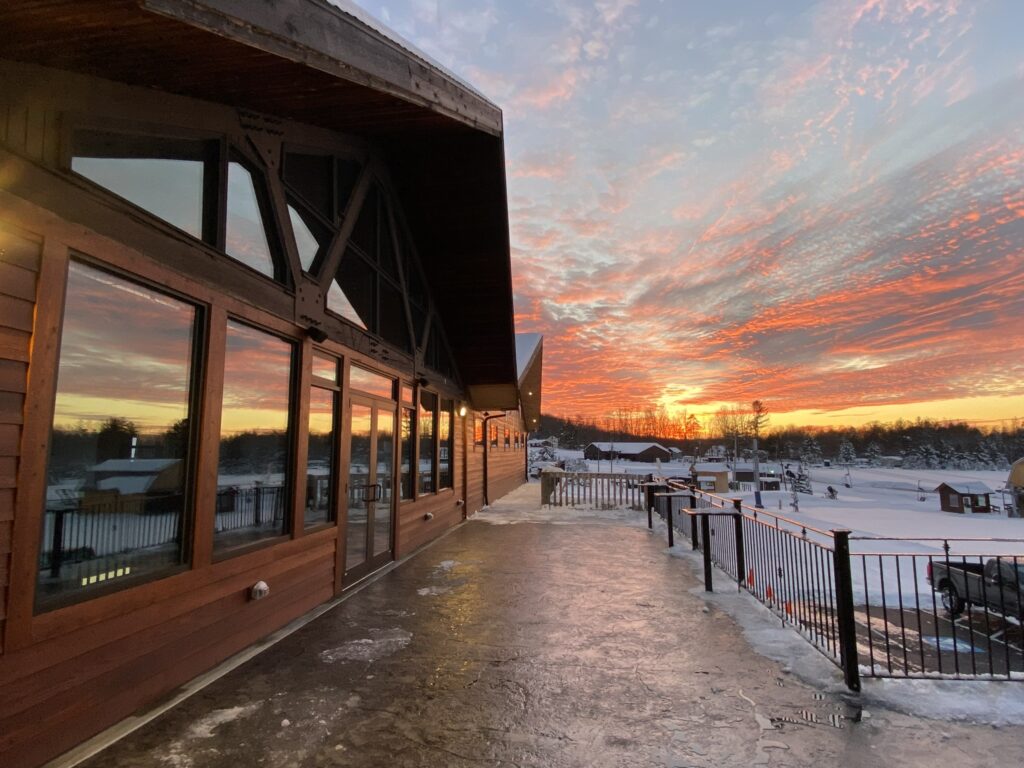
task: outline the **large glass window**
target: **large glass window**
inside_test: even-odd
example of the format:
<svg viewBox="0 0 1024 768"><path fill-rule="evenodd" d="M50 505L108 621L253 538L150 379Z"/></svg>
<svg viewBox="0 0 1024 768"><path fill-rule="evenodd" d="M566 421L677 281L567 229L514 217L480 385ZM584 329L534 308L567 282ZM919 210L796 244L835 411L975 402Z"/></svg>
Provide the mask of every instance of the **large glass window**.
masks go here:
<svg viewBox="0 0 1024 768"><path fill-rule="evenodd" d="M421 390L420 395L418 426L419 454L419 470L418 491L422 494L435 492L434 478L434 472L436 460L436 451L435 440L438 404L438 400L435 394Z"/></svg>
<svg viewBox="0 0 1024 768"><path fill-rule="evenodd" d="M337 378L338 363L336 359L314 352L312 371L314 378L310 393L308 429L306 485L304 523L308 527L328 522L333 519L333 513L337 410L338 395Z"/></svg>
<svg viewBox="0 0 1024 768"><path fill-rule="evenodd" d="M328 155L314 155L288 151L285 156L283 175L284 180L288 186L300 195L304 202L326 219L333 221L335 216L333 158Z"/></svg>
<svg viewBox="0 0 1024 768"><path fill-rule="evenodd" d="M401 457L399 499L404 500L413 499L413 490L414 476L412 470L414 447L413 441L414 437L414 425L416 417L415 408L403 407L400 410L401 426Z"/></svg>
<svg viewBox="0 0 1024 768"><path fill-rule="evenodd" d="M438 416L438 489L451 488L453 484L452 463L454 454L452 426L453 422L453 401L445 399L441 401L441 406Z"/></svg>
<svg viewBox="0 0 1024 768"><path fill-rule="evenodd" d="M275 268L267 233L264 227L263 209L267 207L261 204L253 174L239 162L230 162L228 168L228 183L225 251L231 257L271 278L275 277Z"/></svg>
<svg viewBox="0 0 1024 768"><path fill-rule="evenodd" d="M315 261L327 246L330 236L326 230L315 222L311 216L307 219L293 205L289 204L288 211L297 250L303 270L307 272L312 271Z"/></svg>
<svg viewBox="0 0 1024 768"><path fill-rule="evenodd" d="M384 398L392 399L394 395L394 380L377 373L367 370L353 364L350 369L350 385L352 389Z"/></svg>
<svg viewBox="0 0 1024 768"><path fill-rule="evenodd" d="M215 151L207 142L147 137L131 137L92 131L76 131L74 135L73 155L70 166L73 171L197 238L204 237L204 185L207 162Z"/></svg>
<svg viewBox="0 0 1024 768"><path fill-rule="evenodd" d="M406 351L411 351L413 347L397 264L393 223L386 196L376 183L368 191L349 239L349 243L327 296L327 309L380 336L389 343Z"/></svg>
<svg viewBox="0 0 1024 768"><path fill-rule="evenodd" d="M195 349L199 324L199 309L176 298L74 260L69 267L39 557L36 609L47 610L174 570L187 562L191 429Z"/></svg>
<svg viewBox="0 0 1024 768"><path fill-rule="evenodd" d="M214 549L221 550L287 533L289 475L288 468L291 433L290 400L294 346L290 342L235 321L229 321L227 328Z"/></svg>

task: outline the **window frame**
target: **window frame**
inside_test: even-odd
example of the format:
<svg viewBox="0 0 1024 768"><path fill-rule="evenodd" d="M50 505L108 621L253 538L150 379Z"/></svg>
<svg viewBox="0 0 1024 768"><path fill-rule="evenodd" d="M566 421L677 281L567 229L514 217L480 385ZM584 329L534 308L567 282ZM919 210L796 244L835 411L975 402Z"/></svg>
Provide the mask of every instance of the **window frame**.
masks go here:
<svg viewBox="0 0 1024 768"><path fill-rule="evenodd" d="M260 158L223 131L197 129L169 124L157 124L101 116L68 114L61 128L59 169L87 187L90 193L128 207L147 219L149 225L208 248L231 264L290 293L296 291L281 216L287 216L287 210L280 211L272 191L271 170ZM126 147L124 155L109 154L110 159L135 156L141 159L159 159L159 147L185 143L205 145L202 193L202 236L197 237L127 198L72 169L80 135L91 134L93 140L101 136L112 142ZM227 185L229 162L239 162L251 175L274 272L272 278L226 253ZM148 145L157 149L146 153L142 148Z"/></svg>
<svg viewBox="0 0 1024 768"><path fill-rule="evenodd" d="M328 519L310 524L305 521L305 502L301 511L301 528L304 535L326 528L338 526L338 508L341 464L340 457L343 400L344 358L338 354L316 347L311 347L309 351L310 369L308 402L311 402L313 388L333 392L332 435L332 443L330 447L331 467L328 507ZM317 355L333 359L337 370L333 381L315 375L312 363ZM302 434L296 436L305 440L307 445L305 472L303 476L304 493L303 503L308 493L308 476L309 458L308 454L309 432L309 420L307 415L306 424L302 426Z"/></svg>
<svg viewBox="0 0 1024 768"><path fill-rule="evenodd" d="M247 554L253 551L285 542L302 535L304 527L297 518L298 514L295 491L298 481L296 455L299 435L307 437L308 425L300 424L299 415L304 393L300 392L303 346L301 339L262 323L236 311L228 311L225 315L223 334L226 343L228 324L232 322L277 338L291 345L291 356L288 401L288 434L284 466L288 476L282 491L285 505L283 530L276 535L217 549L214 527L210 541L211 560L214 564ZM217 464L219 481L220 442L223 438L223 424L216 438L217 448L215 456ZM213 493L214 512L211 516L211 523L216 524L217 485ZM220 359L221 375L226 367L227 353L225 346ZM223 413L223 399L220 406L221 418ZM221 383L221 394L223 394L223 377Z"/></svg>
<svg viewBox="0 0 1024 768"><path fill-rule="evenodd" d="M455 482L455 419L457 415L454 398L438 395L436 449L437 462L435 487L437 492L442 492L448 490L454 490ZM441 471L440 467L442 459L441 452L445 447L448 451L447 463L448 467L448 485L441 485ZM440 432L441 422L441 417L443 413L448 413L448 437L442 441ZM444 407L446 402L449 406L446 411Z"/></svg>
<svg viewBox="0 0 1024 768"><path fill-rule="evenodd" d="M438 488L438 465L439 461L438 428L441 396L438 392L420 386L417 390L416 415L416 469L415 498L437 495L441 489ZM422 437L420 430L424 394L434 397L434 404L431 421L432 426L431 443L433 453L429 476L432 490L426 491L421 490L420 478L422 474L420 466L423 459L420 450L422 446Z"/></svg>
<svg viewBox="0 0 1024 768"><path fill-rule="evenodd" d="M87 595L78 599L63 598L43 607L38 603L39 554L43 545L42 530L33 555L36 568L31 579L31 591L27 597L33 619L88 605L99 599L156 583L195 570L197 519L200 485L199 472L201 429L197 427L201 418L208 366L207 351L212 331L211 322L212 309L209 302L166 285L157 277L134 272L121 265L97 258L76 248L69 248L62 277L63 283L59 309L54 320L58 330L58 338L62 338L66 322L68 269L75 262L191 306L194 310L192 349L190 353L189 395L187 402L189 427L183 463L180 562L156 572L123 576L92 588ZM53 440L54 399L50 403L45 448L40 452L44 481L49 471ZM58 376L62 344L58 341L53 352L53 398L59 394ZM46 497L43 493L41 515L45 517Z"/></svg>

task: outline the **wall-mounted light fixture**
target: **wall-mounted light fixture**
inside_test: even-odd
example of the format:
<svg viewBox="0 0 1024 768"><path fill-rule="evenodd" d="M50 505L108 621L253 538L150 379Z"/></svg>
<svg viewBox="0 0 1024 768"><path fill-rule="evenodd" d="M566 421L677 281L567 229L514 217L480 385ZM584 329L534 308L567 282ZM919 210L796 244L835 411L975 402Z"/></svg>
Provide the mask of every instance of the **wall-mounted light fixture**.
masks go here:
<svg viewBox="0 0 1024 768"><path fill-rule="evenodd" d="M308 336L316 343L322 343L328 339L328 334L322 329L318 327L312 326L306 330Z"/></svg>
<svg viewBox="0 0 1024 768"><path fill-rule="evenodd" d="M460 417L465 418L468 411L467 407L464 403L459 405L458 413Z"/></svg>

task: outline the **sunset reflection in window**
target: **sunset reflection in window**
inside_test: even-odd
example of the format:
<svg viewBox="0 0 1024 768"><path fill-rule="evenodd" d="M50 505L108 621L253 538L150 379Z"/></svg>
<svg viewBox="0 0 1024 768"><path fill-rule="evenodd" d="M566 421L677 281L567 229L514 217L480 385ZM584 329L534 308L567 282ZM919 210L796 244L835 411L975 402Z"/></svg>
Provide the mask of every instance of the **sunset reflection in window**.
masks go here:
<svg viewBox="0 0 1024 768"><path fill-rule="evenodd" d="M290 400L294 347L290 342L235 321L229 321L227 329L214 545L217 551L287 533L289 476L288 467L291 429Z"/></svg>

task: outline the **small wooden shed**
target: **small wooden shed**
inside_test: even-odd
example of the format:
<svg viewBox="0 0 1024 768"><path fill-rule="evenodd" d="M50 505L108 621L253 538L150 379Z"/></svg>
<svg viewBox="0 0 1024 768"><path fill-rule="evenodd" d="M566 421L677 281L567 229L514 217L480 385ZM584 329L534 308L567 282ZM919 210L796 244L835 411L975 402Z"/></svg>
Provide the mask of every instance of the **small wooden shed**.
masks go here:
<svg viewBox="0 0 1024 768"><path fill-rule="evenodd" d="M940 502L940 507L942 511L958 513L991 513L991 503L990 498L992 490L983 484L975 482L958 482L956 483L942 483L934 491L939 494Z"/></svg>
<svg viewBox="0 0 1024 768"><path fill-rule="evenodd" d="M693 481L700 490L718 494L729 493L729 470L724 464L713 462L692 464L692 473Z"/></svg>

